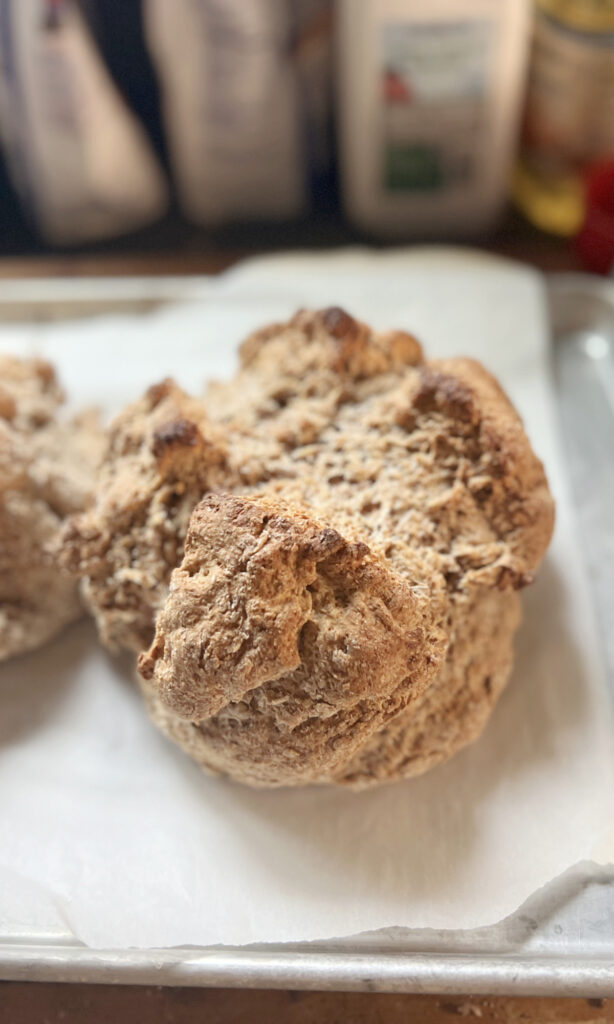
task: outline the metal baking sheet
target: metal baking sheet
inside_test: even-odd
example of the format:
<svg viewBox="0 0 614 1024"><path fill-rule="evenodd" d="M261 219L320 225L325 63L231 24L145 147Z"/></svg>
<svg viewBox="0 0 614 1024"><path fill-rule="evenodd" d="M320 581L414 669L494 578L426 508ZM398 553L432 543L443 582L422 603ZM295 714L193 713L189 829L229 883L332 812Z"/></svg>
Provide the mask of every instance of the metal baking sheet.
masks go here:
<svg viewBox="0 0 614 1024"><path fill-rule="evenodd" d="M389 929L348 939L320 943L203 948L96 950L77 943L69 933L0 935L0 978L6 980L98 982L206 986L389 991L422 993L614 996L614 868L597 868L589 864L577 866L529 899L516 913L498 925L467 932ZM614 311L614 283L579 275L554 275L549 282L550 313L554 338L553 356L560 417L578 519L610 681L614 687L613 583L614 547ZM198 277L0 282L0 322L71 318L110 312L141 312L175 300L197 298L202 292Z"/></svg>

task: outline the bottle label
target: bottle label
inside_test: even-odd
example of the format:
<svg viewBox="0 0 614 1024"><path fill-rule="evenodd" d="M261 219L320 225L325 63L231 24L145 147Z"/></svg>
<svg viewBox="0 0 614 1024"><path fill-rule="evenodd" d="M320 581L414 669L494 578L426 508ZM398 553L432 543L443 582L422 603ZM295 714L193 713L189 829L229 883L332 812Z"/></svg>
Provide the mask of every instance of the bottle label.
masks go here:
<svg viewBox="0 0 614 1024"><path fill-rule="evenodd" d="M541 167L557 172L569 172L593 160L614 153L614 34L583 33L560 23L541 12L536 21L530 77L528 85L524 132L525 154L539 162Z"/></svg>
<svg viewBox="0 0 614 1024"><path fill-rule="evenodd" d="M383 31L382 78L383 184L386 191L434 193L465 185L476 177L481 153L487 107L486 102L493 38L493 23L486 19L435 22L387 23Z"/></svg>

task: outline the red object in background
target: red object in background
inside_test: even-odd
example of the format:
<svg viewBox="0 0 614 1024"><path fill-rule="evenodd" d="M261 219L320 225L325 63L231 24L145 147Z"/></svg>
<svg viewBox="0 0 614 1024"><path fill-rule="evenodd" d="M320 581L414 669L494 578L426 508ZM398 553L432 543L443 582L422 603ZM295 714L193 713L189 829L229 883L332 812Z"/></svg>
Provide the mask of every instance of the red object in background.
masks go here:
<svg viewBox="0 0 614 1024"><path fill-rule="evenodd" d="M588 172L586 184L586 204L584 224L576 239L576 248L584 265L591 271L601 274L609 274L614 268L614 160L598 165Z"/></svg>
<svg viewBox="0 0 614 1024"><path fill-rule="evenodd" d="M403 77L394 71L387 71L384 78L384 92L386 103L406 103L410 101L411 97L409 88L407 83Z"/></svg>

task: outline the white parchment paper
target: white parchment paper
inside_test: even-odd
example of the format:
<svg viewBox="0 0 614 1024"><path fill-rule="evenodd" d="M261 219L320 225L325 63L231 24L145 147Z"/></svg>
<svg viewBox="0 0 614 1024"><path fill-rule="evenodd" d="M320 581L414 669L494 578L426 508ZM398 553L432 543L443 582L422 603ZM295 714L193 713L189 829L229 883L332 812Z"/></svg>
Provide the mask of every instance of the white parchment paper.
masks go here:
<svg viewBox="0 0 614 1024"><path fill-rule="evenodd" d="M70 933L94 947L156 946L322 939L388 926L467 929L495 922L515 910L531 893L580 860L614 861L614 753L610 712L556 430L542 282L536 273L504 262L451 253L353 254L279 257L252 262L216 280L200 281L186 288L193 300L140 316L0 327L0 350L40 353L54 360L71 395L113 411L168 372L197 393L206 377L231 373L237 344L253 326L291 314L297 306L338 304L378 325L415 330L430 356L462 354L478 357L497 374L522 413L531 439L545 463L557 503L557 532L537 583L524 593L525 620L518 637L515 674L481 741L423 778L358 795L325 788L260 793L207 777L148 724L127 663L111 659L97 644L90 623L78 624L45 648L0 669L0 936Z"/></svg>

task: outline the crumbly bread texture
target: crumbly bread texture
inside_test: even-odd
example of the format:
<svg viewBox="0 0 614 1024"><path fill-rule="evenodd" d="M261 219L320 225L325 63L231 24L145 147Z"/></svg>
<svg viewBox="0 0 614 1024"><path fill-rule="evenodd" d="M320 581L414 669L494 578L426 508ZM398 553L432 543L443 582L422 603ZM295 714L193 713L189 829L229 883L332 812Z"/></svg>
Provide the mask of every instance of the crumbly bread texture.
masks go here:
<svg viewBox="0 0 614 1024"><path fill-rule="evenodd" d="M212 494L197 507L190 524L182 566L173 573L169 597L159 617L153 646L138 662L143 678L155 681L154 690L162 708L193 723L194 754L205 767L253 782L274 784L308 782L346 761L379 727L416 700L432 680L445 652L445 635L435 620L435 608L424 588L414 584L425 568L410 560L402 577L360 540L350 540L305 512L274 499Z"/></svg>
<svg viewBox="0 0 614 1024"><path fill-rule="evenodd" d="M404 332L376 333L338 308L315 313L301 311L290 322L256 331L242 346L240 369L234 381L209 388L206 413L227 444L216 484L200 482L209 495L193 513L183 563L173 574L168 597L163 593L173 564L165 559L162 587L146 608L149 625L153 607L162 608L152 645L139 661L144 693L154 721L205 768L258 786L334 781L360 787L421 772L444 760L479 735L512 670L512 638L519 620L518 589L529 583L550 539L554 509L541 464L532 451L517 415L494 378L472 360L424 361L418 341ZM159 482L150 478L147 503L157 500ZM137 553L129 567L138 574L144 554ZM117 585L105 609L106 616L117 595ZM114 559L104 569L116 572Z"/></svg>
<svg viewBox="0 0 614 1024"><path fill-rule="evenodd" d="M52 366L41 360L0 356L0 660L40 646L82 613L76 584L59 570L55 549L62 526L69 516L83 509L92 498L95 469L101 455L103 436L95 413L85 413L68 420L62 420L57 416L63 397Z"/></svg>
<svg viewBox="0 0 614 1024"><path fill-rule="evenodd" d="M513 637L520 620L520 600L515 592L508 590L501 592L477 591L450 614L448 655L434 682L420 700L389 723L358 751L356 755L335 774L334 781L350 785L355 789L365 788L379 782L419 775L450 758L454 753L480 736L497 701L507 683L513 662Z"/></svg>
<svg viewBox="0 0 614 1024"><path fill-rule="evenodd" d="M83 515L72 518L62 535L61 561L65 569L83 580L83 592L87 604L96 620L102 641L114 649L124 647L138 653L152 642L156 614L166 598L170 573L181 561L188 521L193 509L206 491L230 484L232 475L226 464L226 447L211 426L200 403L190 398L172 381L166 380L149 388L144 397L124 410L111 425L99 475L95 503Z"/></svg>

